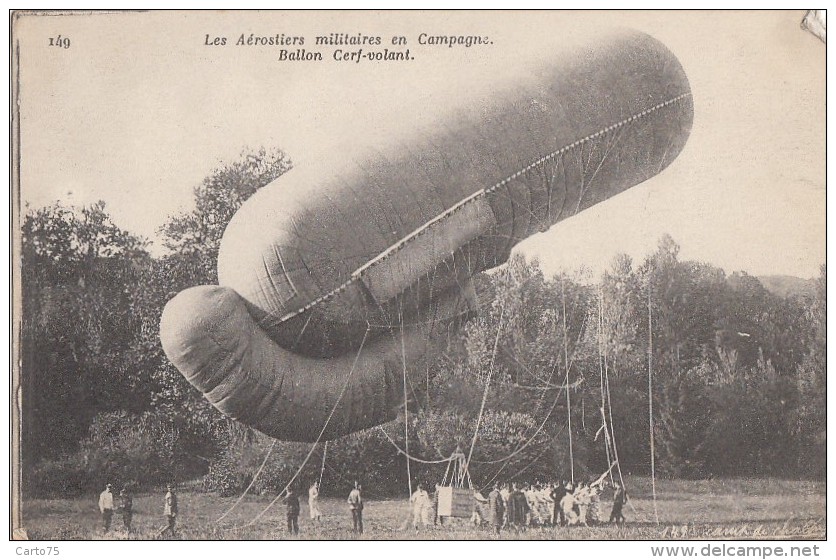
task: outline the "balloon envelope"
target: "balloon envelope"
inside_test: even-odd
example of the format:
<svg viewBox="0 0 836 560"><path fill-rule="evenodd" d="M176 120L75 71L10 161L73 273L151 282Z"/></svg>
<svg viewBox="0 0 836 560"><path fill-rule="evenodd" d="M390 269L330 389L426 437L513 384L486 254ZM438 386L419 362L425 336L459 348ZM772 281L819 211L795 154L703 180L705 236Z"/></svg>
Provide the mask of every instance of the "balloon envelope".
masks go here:
<svg viewBox="0 0 836 560"><path fill-rule="evenodd" d="M165 306L160 337L169 359L219 410L279 439L311 441L336 437L390 420L403 400L404 364L426 351L437 335L476 310L471 276L506 262L515 243L661 172L682 151L690 131L694 111L686 74L672 53L655 39L639 33L624 32L599 40L496 94L482 105L467 105L440 114L431 128L404 132L403 139L384 143L353 161L324 162L315 169L293 170L258 192L239 209L224 234L218 259L219 286L188 289Z"/></svg>

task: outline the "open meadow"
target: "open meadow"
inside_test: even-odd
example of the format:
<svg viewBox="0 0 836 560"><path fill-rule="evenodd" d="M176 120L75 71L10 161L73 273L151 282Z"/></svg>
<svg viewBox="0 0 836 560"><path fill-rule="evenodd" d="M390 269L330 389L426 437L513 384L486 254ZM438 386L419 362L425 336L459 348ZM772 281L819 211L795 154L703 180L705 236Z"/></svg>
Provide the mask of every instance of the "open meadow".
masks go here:
<svg viewBox="0 0 836 560"><path fill-rule="evenodd" d="M559 540L776 539L824 539L826 530L825 483L768 479L739 479L696 481L657 481L658 526L655 519L649 478L629 478L625 481L632 500L624 509L628 524L623 528L611 526L558 528L533 528L523 531L502 531L500 539ZM178 539L242 539L249 540L298 539L325 540L354 539L351 517L344 499L326 498L320 500L323 517L321 524L315 525L308 517L307 505L303 499L299 537L289 537L285 525L285 510L280 501L257 521L249 524L273 499L269 496L248 496L219 524L215 521L234 504L237 497L222 498L215 495L183 490L179 495ZM94 496L76 499L27 500L24 504L24 524L31 539L46 540L155 539L166 521L162 513L163 493L137 495L134 499L133 534L121 532L121 516L114 514L113 529L104 535ZM487 528L475 528L466 520L454 520L416 532L412 528L407 499L377 499L369 492L364 513L365 532L362 539L457 539L496 539ZM602 502L602 516L608 518L612 493L605 493Z"/></svg>

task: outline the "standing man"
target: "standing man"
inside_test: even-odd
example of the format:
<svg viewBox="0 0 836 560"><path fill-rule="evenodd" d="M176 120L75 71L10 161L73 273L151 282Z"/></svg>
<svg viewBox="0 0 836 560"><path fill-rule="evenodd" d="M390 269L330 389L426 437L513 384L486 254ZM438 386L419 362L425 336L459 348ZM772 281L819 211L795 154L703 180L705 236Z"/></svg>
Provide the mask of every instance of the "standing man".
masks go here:
<svg viewBox="0 0 836 560"><path fill-rule="evenodd" d="M503 483L500 488L500 494L503 500L504 511L503 522L503 527L507 527L509 525L509 521L511 502L510 495L511 497L511 489L509 483Z"/></svg>
<svg viewBox="0 0 836 560"><path fill-rule="evenodd" d="M489 521L494 530L495 534L499 536L503 521L505 510L505 503L500 491L500 485L497 481L488 497L488 513Z"/></svg>
<svg viewBox="0 0 836 560"><path fill-rule="evenodd" d="M300 512L300 504L298 496L294 488L292 486L287 489L286 499L285 497L287 520L287 526L289 534L298 535L299 530L298 525L298 519Z"/></svg>
<svg viewBox="0 0 836 560"><path fill-rule="evenodd" d="M429 518L430 500L429 495L423 487L421 483L418 483L417 488L410 498L410 501L413 506L413 526L416 531L418 531L419 520L422 523L425 529L429 524Z"/></svg>
<svg viewBox="0 0 836 560"><path fill-rule="evenodd" d="M362 514L364 505L361 493L362 488L359 482L355 482L354 488L350 493L347 500L352 514L354 533L363 534L363 525Z"/></svg>
<svg viewBox="0 0 836 560"><path fill-rule="evenodd" d="M507 510L507 520L509 526L519 529L525 528L527 519L530 509L524 494L519 488L517 483L513 483Z"/></svg>
<svg viewBox="0 0 836 560"><path fill-rule="evenodd" d="M603 492L606 482L602 480L598 482L591 484L589 488L589 504L587 514L587 525L597 525L600 521L600 494Z"/></svg>
<svg viewBox="0 0 836 560"><path fill-rule="evenodd" d="M132 511L132 496L127 486L124 486L120 494L120 508L121 510L124 528L127 533L131 533Z"/></svg>
<svg viewBox="0 0 836 560"><path fill-rule="evenodd" d="M589 506L591 502L591 492L587 480L579 483L574 493L575 504L578 514L578 522L584 526L588 526L588 516Z"/></svg>
<svg viewBox="0 0 836 560"><path fill-rule="evenodd" d="M625 521L625 518L622 512L623 506L628 499L624 488L619 482L615 482L614 485L615 493L614 491L613 506L609 520L610 524L614 522L618 525L623 525Z"/></svg>
<svg viewBox="0 0 836 560"><path fill-rule="evenodd" d="M318 524L320 523L322 514L318 504L319 492L319 484L315 480L309 488L309 498L308 502L310 519Z"/></svg>
<svg viewBox="0 0 836 560"><path fill-rule="evenodd" d="M569 481L566 486L566 493L563 497L560 502L563 524L566 525L573 525L577 524L579 517L579 510L575 500L573 483Z"/></svg>
<svg viewBox="0 0 836 560"><path fill-rule="evenodd" d="M554 486L550 493L550 496L553 501L552 524L554 526L558 526L558 524L562 526L566 524L566 519L560 504L561 500L565 496L567 492L564 480L560 480Z"/></svg>
<svg viewBox="0 0 836 560"><path fill-rule="evenodd" d="M178 500L172 484L167 484L167 491L164 502L164 513L167 518L167 526L163 531L163 533L168 532L173 536L175 535L176 518L178 513Z"/></svg>
<svg viewBox="0 0 836 560"><path fill-rule="evenodd" d="M99 501L99 507L102 517L103 526L105 533L109 531L113 514L114 502L112 492L112 485L107 483L105 490L100 494Z"/></svg>

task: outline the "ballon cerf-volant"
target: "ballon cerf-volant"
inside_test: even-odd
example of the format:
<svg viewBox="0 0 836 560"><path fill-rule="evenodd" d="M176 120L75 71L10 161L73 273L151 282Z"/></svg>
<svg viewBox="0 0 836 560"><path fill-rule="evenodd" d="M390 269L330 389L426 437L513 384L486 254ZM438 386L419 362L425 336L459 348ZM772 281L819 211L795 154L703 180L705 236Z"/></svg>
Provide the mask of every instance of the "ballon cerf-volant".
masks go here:
<svg viewBox="0 0 836 560"><path fill-rule="evenodd" d="M504 264L516 243L663 171L681 151L691 130L693 106L687 77L674 55L657 40L637 32L620 32L553 62L479 103L439 112L442 125L377 146L351 161L304 170L295 168L251 197L236 213L223 235L218 258L219 286L197 286L181 292L166 305L161 321L161 341L166 354L183 375L224 413L277 439L299 441L327 440L392 420L403 401L404 367L476 309L472 275Z"/></svg>

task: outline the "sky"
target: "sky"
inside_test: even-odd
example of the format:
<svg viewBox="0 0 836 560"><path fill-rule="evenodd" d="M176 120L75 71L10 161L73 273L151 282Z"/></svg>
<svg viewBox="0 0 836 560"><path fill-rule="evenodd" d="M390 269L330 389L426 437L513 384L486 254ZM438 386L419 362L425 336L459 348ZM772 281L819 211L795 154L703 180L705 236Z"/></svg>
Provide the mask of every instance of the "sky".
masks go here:
<svg viewBox="0 0 836 560"><path fill-rule="evenodd" d="M235 160L246 148L281 148L290 155L299 173L314 169L325 159L349 158L393 137L408 123L478 96L548 62L550 54L576 41L589 41L613 25L645 31L666 44L681 61L692 87L695 123L684 151L663 173L520 244L516 250L538 258L547 272L585 268L598 273L620 252L638 259L653 250L662 234L669 233L681 246L681 258L708 262L727 271L814 277L825 260L825 45L799 27L804 12L508 12L329 12L164 12L31 17L19 19L15 31L20 54L21 200L33 208L57 201L75 205L104 200L117 225L155 241L153 253L163 252L156 233L167 217L190 208L193 188L221 162ZM242 34L312 37L330 32L405 37L415 59L407 63L338 62L328 59L319 64L278 62L278 47L234 45ZM492 45L453 48L422 46L416 41L420 33L490 36ZM206 36L227 38L227 46L206 46ZM69 48L47 45L59 36L70 39Z"/></svg>

